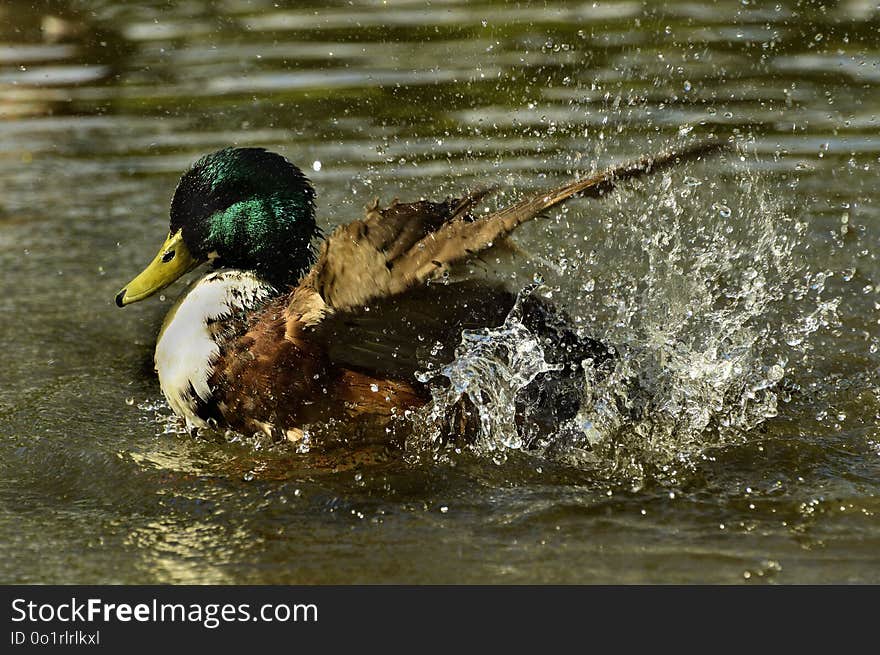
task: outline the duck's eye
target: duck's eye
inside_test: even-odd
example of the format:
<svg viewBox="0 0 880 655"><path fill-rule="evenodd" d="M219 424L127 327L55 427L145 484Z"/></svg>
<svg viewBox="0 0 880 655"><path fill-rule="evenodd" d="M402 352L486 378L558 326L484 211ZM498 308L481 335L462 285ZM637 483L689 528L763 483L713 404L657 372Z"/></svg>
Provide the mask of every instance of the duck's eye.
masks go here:
<svg viewBox="0 0 880 655"><path fill-rule="evenodd" d="M171 261L175 256L175 252L174 250L170 250L166 252L165 252L162 258L162 263L167 263Z"/></svg>

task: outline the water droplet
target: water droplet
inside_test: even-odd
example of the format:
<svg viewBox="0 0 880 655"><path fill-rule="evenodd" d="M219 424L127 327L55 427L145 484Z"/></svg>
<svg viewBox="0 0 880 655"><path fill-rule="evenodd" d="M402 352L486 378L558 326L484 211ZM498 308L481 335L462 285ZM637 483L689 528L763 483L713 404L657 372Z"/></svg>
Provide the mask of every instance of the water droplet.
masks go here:
<svg viewBox="0 0 880 655"><path fill-rule="evenodd" d="M774 383L780 381L784 377L785 371L784 367L778 364L774 364L776 365L771 366L767 374L768 380Z"/></svg>

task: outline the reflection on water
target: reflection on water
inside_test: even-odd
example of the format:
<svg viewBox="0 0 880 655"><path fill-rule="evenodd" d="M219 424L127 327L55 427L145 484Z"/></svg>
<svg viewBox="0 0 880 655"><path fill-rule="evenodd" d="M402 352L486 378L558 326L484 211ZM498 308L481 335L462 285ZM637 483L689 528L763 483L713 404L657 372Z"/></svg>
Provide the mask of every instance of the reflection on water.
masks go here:
<svg viewBox="0 0 880 655"><path fill-rule="evenodd" d="M6 354L0 380L0 579L7 582L91 582L862 581L877 582L880 457L880 359L877 168L880 164L880 15L875 4L858 0L805 7L798 3L568 2L510 5L498 2L284 3L259 2L118 3L60 1L0 6L0 268L3 272L0 331ZM316 460L251 441L181 435L169 424L150 365L155 331L174 296L118 313L112 294L154 248L178 174L200 154L232 143L276 148L311 172L324 227L356 217L371 197L440 197L482 184L501 183L507 199L573 174L709 134L737 136L743 151L636 185L601 202L581 201L520 231L517 242L533 257L514 272L524 284L535 279L574 316L579 329L617 344L623 356L609 380L584 382L585 403L575 422L526 453L498 430L484 434L489 449L438 449L429 430L407 461L376 455L370 463ZM449 376L500 369L486 349L529 344L512 324L504 334L470 336ZM499 395L485 413L491 425L509 388L494 385ZM540 343L519 364L540 368Z"/></svg>

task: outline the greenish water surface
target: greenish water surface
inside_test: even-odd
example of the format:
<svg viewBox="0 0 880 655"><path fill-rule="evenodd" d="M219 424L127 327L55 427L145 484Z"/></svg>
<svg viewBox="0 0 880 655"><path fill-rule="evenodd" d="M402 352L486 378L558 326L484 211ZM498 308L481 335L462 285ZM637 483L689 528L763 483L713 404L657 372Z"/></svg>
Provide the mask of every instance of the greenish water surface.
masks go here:
<svg viewBox="0 0 880 655"><path fill-rule="evenodd" d="M413 2L23 2L0 5L0 315L0 583L633 583L880 582L880 35L880 7L866 0L831 2ZM496 394L494 433L461 452L435 449L428 415L403 459L336 472L314 469L308 457L254 443L181 434L170 420L151 367L156 328L177 292L119 311L114 293L151 258L165 235L170 197L180 173L201 154L233 143L278 149L310 174L318 194L319 220L324 228L358 217L370 199L441 197L481 185L502 184L506 200L574 174L709 135L738 138L742 150L628 187L602 202L583 200L522 229L517 240L533 257L516 273L525 280L539 275L585 331L621 344L629 372L641 376L640 419L629 422L610 410L622 387L589 385L575 435L556 435L534 453L500 440L506 376L482 382ZM493 361L478 343L463 348L449 375L470 375Z"/></svg>

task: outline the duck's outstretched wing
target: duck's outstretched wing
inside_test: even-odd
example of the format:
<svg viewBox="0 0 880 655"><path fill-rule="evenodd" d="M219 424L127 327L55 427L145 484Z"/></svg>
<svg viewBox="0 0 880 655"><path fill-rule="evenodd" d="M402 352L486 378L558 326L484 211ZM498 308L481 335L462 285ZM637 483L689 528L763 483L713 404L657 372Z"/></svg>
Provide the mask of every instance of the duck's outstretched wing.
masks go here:
<svg viewBox="0 0 880 655"><path fill-rule="evenodd" d="M461 328L499 325L514 302L510 294L498 288L479 283L424 286L455 264L480 254L502 241L517 227L548 209L576 196L600 197L623 181L659 171L679 163L700 158L727 146L722 142L713 142L639 159L525 198L502 210L477 216L472 210L490 191L479 191L464 198L438 202L394 203L382 210L377 203L368 208L365 218L337 228L324 243L317 263L295 291L285 313L288 340L315 344L328 353L333 362L363 370L381 370L383 364L412 374L425 344L442 343L445 348L455 347Z"/></svg>
<svg viewBox="0 0 880 655"><path fill-rule="evenodd" d="M476 216L471 211L490 191L479 191L464 198L440 203L422 202L407 204L394 203L386 209L379 209L377 204L369 208L365 218L337 228L324 243L317 263L302 284L316 290L329 312L357 308L369 302L402 294L441 274L455 264L479 254L497 244L522 224L573 197L600 197L623 181L662 170L686 161L697 159L727 147L725 142L710 142L675 151L645 157L528 197L513 205L492 213Z"/></svg>
<svg viewBox="0 0 880 655"><path fill-rule="evenodd" d="M550 208L578 196L599 197L613 189L619 183L636 177L660 171L688 160L696 159L721 148L725 144L714 142L696 146L680 151L674 151L652 156L611 168L605 171L544 192L533 194L511 206L472 221L466 221L457 217L444 224L441 228L419 241L395 262L394 272L388 290L391 295L398 294L435 276L456 263L491 247L499 239L506 237L518 227Z"/></svg>

